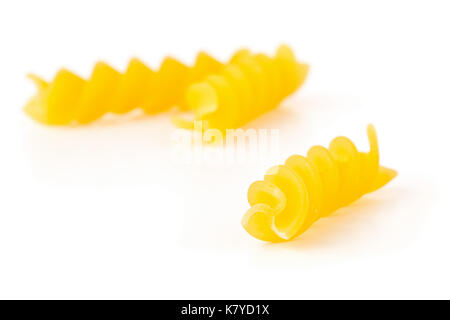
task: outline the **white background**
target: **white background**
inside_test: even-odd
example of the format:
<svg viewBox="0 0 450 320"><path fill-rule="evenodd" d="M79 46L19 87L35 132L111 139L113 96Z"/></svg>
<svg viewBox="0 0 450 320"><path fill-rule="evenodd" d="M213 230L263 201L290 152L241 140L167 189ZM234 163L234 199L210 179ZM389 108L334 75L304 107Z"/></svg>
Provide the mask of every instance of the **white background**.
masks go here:
<svg viewBox="0 0 450 320"><path fill-rule="evenodd" d="M0 298L391 298L450 298L449 285L449 171L448 122L450 102L449 6L446 1L226 1L10 1L0 4L0 162ZM198 165L177 163L170 156L174 128L167 113L151 117L130 116L76 128L49 128L33 122L22 112L22 107L35 90L24 74L34 72L50 80L58 69L65 66L87 78L95 61L103 59L123 71L130 57L137 56L154 68L169 54L189 64L201 48L224 61L237 49L243 47L272 54L281 42L293 46L298 58L312 65L306 85L276 110L251 123L248 128L280 128L280 150L256 163ZM367 149L365 125L374 122L379 135L382 164L399 170L399 176L389 185L314 225L302 238L283 244L264 244L250 237L240 225L240 218L247 209L246 192L251 182L262 178L266 169L295 153L304 154L313 144L327 144L336 135L348 135L361 149Z"/></svg>

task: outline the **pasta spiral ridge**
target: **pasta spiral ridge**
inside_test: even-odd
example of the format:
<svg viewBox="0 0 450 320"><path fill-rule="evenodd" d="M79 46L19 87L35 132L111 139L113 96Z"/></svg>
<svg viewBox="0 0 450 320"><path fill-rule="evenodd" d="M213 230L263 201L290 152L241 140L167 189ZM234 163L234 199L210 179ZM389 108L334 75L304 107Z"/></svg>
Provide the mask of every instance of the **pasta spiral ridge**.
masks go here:
<svg viewBox="0 0 450 320"><path fill-rule="evenodd" d="M297 62L293 52L287 45L280 45L274 57L270 57L264 54L253 54L249 51L244 49L237 52L227 64L218 73L209 75L203 81L191 85L186 91L186 100L189 107L194 113L195 121L203 121L205 128L213 128L223 131L227 129L238 128L264 113L278 106L283 99L297 90L305 81L309 68L307 64ZM193 128L192 122L179 119L173 119L178 126L186 128Z"/></svg>
<svg viewBox="0 0 450 320"><path fill-rule="evenodd" d="M59 71L50 83L33 74L28 76L36 85L39 91L28 102L23 109L32 118L41 123L51 125L84 124L89 123L98 119L108 112L123 114L140 107L147 113L151 114L164 111L175 105L185 106L183 94L189 84L202 80L206 75L221 70L223 64L204 52L200 52L197 56L194 66L189 67L171 57L165 58L158 71L153 71L137 58L131 59L125 72L121 73L104 62L98 62L93 69L90 79L86 80L65 69Z"/></svg>
<svg viewBox="0 0 450 320"><path fill-rule="evenodd" d="M313 146L308 152L306 157L295 155L288 158L284 164L273 167L268 170L263 181L257 181L250 185L248 192L248 201L251 206L242 219L242 225L250 235L261 240L271 242L280 242L293 239L303 233L316 221L331 214L336 210L351 203L367 193L377 190L386 184L397 175L396 171L379 165L379 158L378 143L375 129L373 125L368 125L367 132L370 148L369 152L359 152L351 140L341 136L332 140L328 149L321 146Z"/></svg>

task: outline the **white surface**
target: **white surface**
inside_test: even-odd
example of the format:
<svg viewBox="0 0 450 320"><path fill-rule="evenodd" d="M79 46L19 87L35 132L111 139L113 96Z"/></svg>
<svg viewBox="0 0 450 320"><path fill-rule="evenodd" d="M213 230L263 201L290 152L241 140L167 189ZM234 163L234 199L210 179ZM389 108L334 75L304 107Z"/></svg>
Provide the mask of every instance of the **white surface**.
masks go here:
<svg viewBox="0 0 450 320"><path fill-rule="evenodd" d="M0 4L0 84L2 113L0 121L1 152L0 181L0 298L450 298L449 287L449 162L448 139L450 51L448 42L449 8L445 1L270 1L157 1L11 1ZM240 46L271 53L283 41L293 46L299 59L311 64L311 72L305 86L275 111L252 123L247 127L280 129L280 151L256 164L181 165L170 159L172 126L169 115L101 123L82 128L48 128L30 121L20 109L35 89L24 77L30 70L50 79L59 68L66 67L87 77L95 61L102 59L123 70L129 58L136 55L154 67L169 53L189 64L201 48L224 60ZM246 192L251 182L262 178L266 169L294 153L304 154L312 144L327 144L333 137L343 134L354 140L361 149L367 148L364 126L371 121L378 127L382 164L399 170L399 176L383 189L321 221L299 239L285 244L264 244L248 236L239 223L247 207Z"/></svg>

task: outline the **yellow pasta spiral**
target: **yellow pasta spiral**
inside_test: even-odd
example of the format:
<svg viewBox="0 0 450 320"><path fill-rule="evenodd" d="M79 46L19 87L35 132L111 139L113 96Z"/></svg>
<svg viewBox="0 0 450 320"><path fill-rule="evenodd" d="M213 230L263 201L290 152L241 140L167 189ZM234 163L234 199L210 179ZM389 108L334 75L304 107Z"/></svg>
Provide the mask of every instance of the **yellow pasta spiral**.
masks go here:
<svg viewBox="0 0 450 320"><path fill-rule="evenodd" d="M278 106L281 101L296 90L304 81L308 72L308 65L297 62L291 49L285 45L281 45L273 58L263 54L252 54L247 50L238 51L229 62L218 73L209 75L201 82L193 84L187 89L186 96L188 108L194 112L195 121L203 121L205 128L214 128L223 131L234 128L240 127L262 114ZM176 118L174 122L181 127L192 128L192 122Z"/></svg>
<svg viewBox="0 0 450 320"><path fill-rule="evenodd" d="M331 141L328 149L321 146L314 146L308 152L306 157L294 155L287 159L284 165L275 166L268 170L263 181L256 181L248 188L248 200L251 207L242 218L242 225L250 235L258 239L271 242L279 242L293 239L308 229L315 221L330 214L339 208L347 205L356 200L365 194L381 188L397 175L396 171L380 166L377 137L374 125L368 125L367 130L370 147L370 152L359 152L351 140L345 137L338 137Z"/></svg>
<svg viewBox="0 0 450 320"><path fill-rule="evenodd" d="M97 120L106 113L110 112L120 114L126 113L136 108L141 108L149 114L161 112L175 105L185 106L184 95L186 87L190 84L202 80L206 75L220 71L224 65L202 51L197 56L194 66L190 67L168 56L162 63L158 71L153 71L138 59L132 59L124 73L119 72L104 62L96 63L90 78L86 80L65 69L59 71L50 83L33 74L28 76L37 84L38 92L29 101L24 108L25 112L32 118L43 124L56 125L65 125L73 123L83 124Z"/></svg>

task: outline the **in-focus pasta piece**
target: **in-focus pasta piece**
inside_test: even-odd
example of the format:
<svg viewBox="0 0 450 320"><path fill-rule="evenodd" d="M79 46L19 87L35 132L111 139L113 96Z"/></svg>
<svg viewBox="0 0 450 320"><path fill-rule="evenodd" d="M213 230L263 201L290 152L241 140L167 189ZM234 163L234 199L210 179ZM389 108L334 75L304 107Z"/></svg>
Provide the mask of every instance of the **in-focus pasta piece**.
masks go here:
<svg viewBox="0 0 450 320"><path fill-rule="evenodd" d="M288 158L284 164L270 168L262 181L256 181L248 189L248 201L251 207L243 217L242 224L248 233L258 239L271 242L280 242L293 239L303 233L317 220L330 214L339 208L347 205L356 200L365 194L376 190L385 185L397 175L396 171L379 165L379 156L378 143L375 129L373 125L368 125L367 131L370 147L370 152L362 152L358 151L352 141L345 137L338 137L332 140L328 149L321 146L314 146L308 151L307 156L294 155Z"/></svg>

